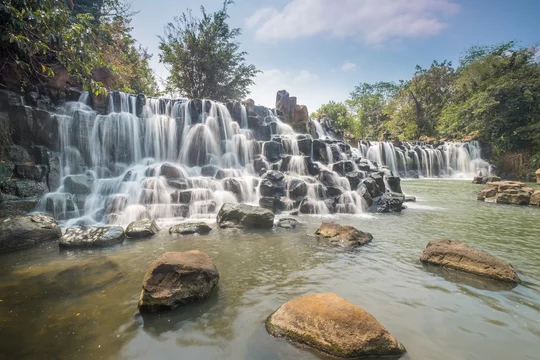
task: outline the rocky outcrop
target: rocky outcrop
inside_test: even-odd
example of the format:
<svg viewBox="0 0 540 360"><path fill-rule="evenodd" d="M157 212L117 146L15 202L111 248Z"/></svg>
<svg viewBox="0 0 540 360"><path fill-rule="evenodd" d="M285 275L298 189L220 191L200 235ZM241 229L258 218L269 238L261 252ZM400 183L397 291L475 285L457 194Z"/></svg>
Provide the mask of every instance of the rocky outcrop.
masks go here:
<svg viewBox="0 0 540 360"><path fill-rule="evenodd" d="M260 207L243 204L234 204L226 203L221 208L217 216L217 222L219 227L224 228L234 228L257 229L272 229L274 221L274 213L267 209Z"/></svg>
<svg viewBox="0 0 540 360"><path fill-rule="evenodd" d="M185 223L175 225L169 228L169 234L179 234L183 235L196 234L204 235L209 233L213 229L209 225L203 222L191 222Z"/></svg>
<svg viewBox="0 0 540 360"><path fill-rule="evenodd" d="M482 201L491 202L499 204L518 205L537 205L536 196L534 193L539 190L524 186L527 184L521 182L507 181L499 181L497 182L488 182L484 188L478 193L477 200Z"/></svg>
<svg viewBox="0 0 540 360"><path fill-rule="evenodd" d="M62 235L61 229L53 218L42 214L34 214L32 215L22 215L9 217L0 219L0 253L16 250L33 246L45 241L58 240Z"/></svg>
<svg viewBox="0 0 540 360"><path fill-rule="evenodd" d="M279 116L281 116L284 122L290 124L295 131L302 133L309 133L309 111L305 105L297 105L297 97L291 97L286 90L277 91L276 100L276 111Z"/></svg>
<svg viewBox="0 0 540 360"><path fill-rule="evenodd" d="M267 319L266 324L267 331L274 336L283 337L290 341L307 346L339 358L357 358L364 357L402 355L405 351L404 346L396 339L370 314L361 308L332 293L322 293L309 295L292 300L284 304Z"/></svg>
<svg viewBox="0 0 540 360"><path fill-rule="evenodd" d="M161 230L154 220L148 219L142 219L144 220L135 221L131 222L126 229L125 234L128 238L132 238L136 239L147 238L152 236L156 234Z"/></svg>
<svg viewBox="0 0 540 360"><path fill-rule="evenodd" d="M209 297L219 281L219 275L216 267L208 255L198 250L183 252L166 252L151 264L144 278L138 306L140 312L156 312L170 310L183 305L204 300Z"/></svg>
<svg viewBox="0 0 540 360"><path fill-rule="evenodd" d="M432 240L426 247L420 258L422 262L466 272L492 279L508 282L520 283L521 282L515 270L511 264L495 257L483 251L477 250L458 241L452 240Z"/></svg>
<svg viewBox="0 0 540 360"><path fill-rule="evenodd" d="M125 237L124 229L120 226L103 227L85 226L80 226L82 227L68 228L60 240L58 245L62 248L86 248L114 246L123 242Z"/></svg>
<svg viewBox="0 0 540 360"><path fill-rule="evenodd" d="M334 223L324 223L324 221L315 233L319 238L324 240L335 246L350 247L362 246L370 242L374 238L371 234L363 232L351 226L344 226Z"/></svg>

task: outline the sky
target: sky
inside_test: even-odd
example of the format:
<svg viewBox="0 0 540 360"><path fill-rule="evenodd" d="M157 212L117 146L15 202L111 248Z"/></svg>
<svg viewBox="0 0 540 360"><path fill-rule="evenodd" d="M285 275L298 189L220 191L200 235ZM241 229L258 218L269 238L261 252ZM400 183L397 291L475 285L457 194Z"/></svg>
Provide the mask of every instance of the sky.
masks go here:
<svg viewBox="0 0 540 360"><path fill-rule="evenodd" d="M276 91L285 89L312 112L331 100L345 101L355 86L362 82L397 81L411 78L417 64L428 68L433 60L451 60L456 66L461 55L472 45L486 45L515 40L524 47L540 43L540 0L283 0L236 0L229 8L229 25L243 29L237 40L241 43L241 50L249 52L245 59L262 71L256 78L249 97L259 104L274 108ZM189 9L197 16L201 5L209 12L218 11L224 3L220 0L131 0L133 10L140 11L132 18L133 37L153 54L151 65L158 78L166 79L168 72L165 66L159 62L159 35L163 34L165 25Z"/></svg>

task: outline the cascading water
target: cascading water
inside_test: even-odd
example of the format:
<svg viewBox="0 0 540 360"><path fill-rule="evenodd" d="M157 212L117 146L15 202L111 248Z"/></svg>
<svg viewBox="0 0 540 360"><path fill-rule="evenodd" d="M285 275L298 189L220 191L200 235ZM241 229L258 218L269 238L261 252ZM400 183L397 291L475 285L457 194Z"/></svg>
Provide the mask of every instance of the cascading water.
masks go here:
<svg viewBox="0 0 540 360"><path fill-rule="evenodd" d="M438 178L436 177L470 179L476 176L488 176L491 172L491 165L481 158L481 146L476 140L465 143L448 142L436 147L432 145L420 143L410 143L404 142L397 146L389 142L359 142L358 149L361 155L371 161L387 167L396 175L406 178Z"/></svg>
<svg viewBox="0 0 540 360"><path fill-rule="evenodd" d="M468 174L476 167L483 166L478 147L474 144L448 144L436 149L409 144L398 148L389 143L361 143L358 150L330 137L315 140L309 135L296 133L291 126L281 121L272 110L258 106L257 113L243 105L230 107L210 100L187 100L145 99L138 96L114 92L109 95L107 115L98 114L89 105L89 95L83 94L78 102L68 103L58 116L63 182L59 189L43 197L38 206L40 211L48 212L69 225L98 223L125 224L142 218L214 217L223 203L246 203L259 205L278 211L324 214L339 213L359 214L367 209L388 191L400 192L399 186L392 188L396 174L411 175L414 170L421 176L453 175L458 172ZM376 164L389 166L389 170L379 169ZM234 118L230 109L239 109ZM325 133L319 123L317 132Z"/></svg>

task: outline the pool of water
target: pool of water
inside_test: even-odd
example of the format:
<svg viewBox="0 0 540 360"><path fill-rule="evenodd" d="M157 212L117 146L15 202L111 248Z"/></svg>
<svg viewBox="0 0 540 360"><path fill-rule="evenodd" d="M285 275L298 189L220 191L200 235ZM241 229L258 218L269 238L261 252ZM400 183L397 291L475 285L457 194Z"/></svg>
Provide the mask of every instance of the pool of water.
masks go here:
<svg viewBox="0 0 540 360"><path fill-rule="evenodd" d="M271 232L214 231L208 236L172 236L165 230L151 240L126 242L122 245L104 250L60 251L55 243L49 243L27 250L0 255L0 359L317 359L325 356L291 345L287 341L269 336L264 329L265 318L286 301L310 293L333 292L372 313L408 350L402 359L540 359L540 208L496 205L476 201L476 193L482 187L463 181L415 180L402 182L403 192L417 197L417 203L408 203L408 209L400 214L327 217L299 216L302 226L294 230L278 230ZM163 314L141 317L136 310L143 277L150 263L165 251L184 251L199 248L212 258L221 274L217 290L208 301ZM459 240L509 261L517 268L523 284L513 287L454 272L423 266L418 259L426 244L437 237ZM312 235L323 220L334 220L373 234L374 240L368 245L353 251L328 248Z"/></svg>

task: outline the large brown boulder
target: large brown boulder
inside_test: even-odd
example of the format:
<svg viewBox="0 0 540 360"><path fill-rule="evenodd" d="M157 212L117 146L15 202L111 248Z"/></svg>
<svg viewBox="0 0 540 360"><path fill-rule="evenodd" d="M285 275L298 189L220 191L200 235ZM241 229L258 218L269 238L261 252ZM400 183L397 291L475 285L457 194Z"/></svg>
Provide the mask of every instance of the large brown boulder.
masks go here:
<svg viewBox="0 0 540 360"><path fill-rule="evenodd" d="M61 229L52 217L41 214L35 214L31 215L22 215L9 217L0 219L0 253L19 249L33 246L42 242L46 241L59 239L62 235Z"/></svg>
<svg viewBox="0 0 540 360"><path fill-rule="evenodd" d="M345 247L352 247L364 245L371 241L374 238L371 234L363 232L351 226L344 226L334 223L322 223L315 233L319 238L323 239L333 245Z"/></svg>
<svg viewBox="0 0 540 360"><path fill-rule="evenodd" d="M535 190L532 194L530 198L530 203L528 204L535 206L540 206L540 188L539 190Z"/></svg>
<svg viewBox="0 0 540 360"><path fill-rule="evenodd" d="M525 191L512 191L506 191L498 193L495 201L499 204L525 205L529 205L530 201L530 193Z"/></svg>
<svg viewBox="0 0 540 360"><path fill-rule="evenodd" d="M218 282L219 276L217 269L208 255L198 250L183 252L167 252L152 263L145 276L138 306L141 312L153 312L169 310L187 304L200 301L208 298Z"/></svg>
<svg viewBox="0 0 540 360"><path fill-rule="evenodd" d="M404 346L395 339L373 316L361 308L332 293L322 293L309 295L292 300L284 304L267 319L266 326L268 332L274 336L283 337L291 341L309 346L325 353L342 358L356 358L370 356L382 356L399 355L405 352Z"/></svg>
<svg viewBox="0 0 540 360"><path fill-rule="evenodd" d="M495 257L483 251L477 250L458 241L452 240L432 240L426 247L420 258L422 262L454 269L493 279L509 282L520 283L521 281L516 272L511 264Z"/></svg>

